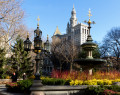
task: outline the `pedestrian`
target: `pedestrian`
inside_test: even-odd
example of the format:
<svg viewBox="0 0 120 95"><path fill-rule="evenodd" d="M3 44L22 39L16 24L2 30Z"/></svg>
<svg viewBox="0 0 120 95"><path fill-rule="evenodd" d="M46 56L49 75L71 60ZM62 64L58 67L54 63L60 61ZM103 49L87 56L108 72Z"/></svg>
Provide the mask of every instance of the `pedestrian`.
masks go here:
<svg viewBox="0 0 120 95"><path fill-rule="evenodd" d="M12 78L12 82L17 82L17 76L15 72L12 74L11 80Z"/></svg>
<svg viewBox="0 0 120 95"><path fill-rule="evenodd" d="M23 80L27 79L26 78L26 73L24 73L23 76Z"/></svg>

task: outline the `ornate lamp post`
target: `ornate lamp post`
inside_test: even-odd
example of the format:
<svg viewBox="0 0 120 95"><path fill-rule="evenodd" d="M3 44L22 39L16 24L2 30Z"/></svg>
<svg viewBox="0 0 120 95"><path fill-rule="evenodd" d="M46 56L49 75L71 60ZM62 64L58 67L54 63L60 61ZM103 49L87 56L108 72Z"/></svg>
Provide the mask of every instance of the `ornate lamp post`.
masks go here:
<svg viewBox="0 0 120 95"><path fill-rule="evenodd" d="M39 68L40 62L40 53L42 49L42 39L41 41L42 32L39 28L39 20L40 20L38 16L37 22L38 20L37 28L34 32L34 51L36 54L35 61L36 59L36 67L35 80L40 80L40 75L39 70L40 66ZM24 42L24 48L27 52L31 50L31 47L32 43L29 39L29 35L27 35L27 38Z"/></svg>
<svg viewBox="0 0 120 95"><path fill-rule="evenodd" d="M42 47L42 39L41 41L42 32L39 28L39 20L40 20L38 16L37 22L38 20L37 28L34 32L34 49L33 50L36 54L35 60L36 62L36 69L35 78L33 82L31 89L30 87L31 93L31 95L34 95L32 94L37 95L39 94L36 94L33 92L37 90L35 89L39 89L40 86L41 88L42 84L40 78L40 65L42 57L41 58L40 53L44 52L49 53L49 42L48 37L47 35L47 40L45 44L44 42L44 50ZM31 50L31 47L32 43L29 39L29 35L27 33L27 38L24 42L24 48L27 52ZM44 95L42 93L39 95Z"/></svg>

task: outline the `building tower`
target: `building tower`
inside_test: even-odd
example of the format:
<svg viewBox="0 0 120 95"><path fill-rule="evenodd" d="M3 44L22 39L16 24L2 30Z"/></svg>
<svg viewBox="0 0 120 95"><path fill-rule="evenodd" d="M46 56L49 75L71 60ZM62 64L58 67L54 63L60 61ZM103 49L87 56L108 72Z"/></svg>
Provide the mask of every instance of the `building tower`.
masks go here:
<svg viewBox="0 0 120 95"><path fill-rule="evenodd" d="M74 7L74 4L71 12L71 14L70 21L68 21L66 29L66 34L61 34L59 30L58 32L58 26L52 38L52 42L54 43L54 42L66 39L67 41L71 41L75 46L80 47L80 45L86 42L87 38L87 37L89 33L88 25L81 23L77 23L76 11Z"/></svg>
<svg viewBox="0 0 120 95"><path fill-rule="evenodd" d="M76 12L73 4L73 8L71 14L70 22L70 26L71 28L75 26L77 23Z"/></svg>

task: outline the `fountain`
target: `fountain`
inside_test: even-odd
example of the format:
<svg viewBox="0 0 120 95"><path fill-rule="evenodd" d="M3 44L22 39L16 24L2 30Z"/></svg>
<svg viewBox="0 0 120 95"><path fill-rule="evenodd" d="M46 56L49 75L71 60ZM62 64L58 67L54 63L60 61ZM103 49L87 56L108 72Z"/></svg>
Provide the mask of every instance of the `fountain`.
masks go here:
<svg viewBox="0 0 120 95"><path fill-rule="evenodd" d="M88 13L89 19L89 21L85 21L86 24L87 22L88 26L89 32L86 42L81 45L82 48L85 52L86 50L87 56L86 54L87 57L83 59L76 59L74 62L79 65L84 69L86 70L90 70L95 67L100 67L100 65L104 65L102 64L106 63L106 60L101 59L97 59L93 58L92 53L92 52L97 46L97 44L92 42L93 41L91 35L90 34L91 24L95 24L94 20L93 22L91 22L90 17L92 16L91 13L90 8L89 10L89 15Z"/></svg>

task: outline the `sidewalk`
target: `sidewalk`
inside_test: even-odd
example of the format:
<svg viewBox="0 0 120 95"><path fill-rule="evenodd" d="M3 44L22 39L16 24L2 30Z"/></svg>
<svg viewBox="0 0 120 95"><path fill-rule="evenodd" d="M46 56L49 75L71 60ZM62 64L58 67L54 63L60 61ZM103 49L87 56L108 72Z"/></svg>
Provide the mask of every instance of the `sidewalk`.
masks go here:
<svg viewBox="0 0 120 95"><path fill-rule="evenodd" d="M5 84L0 84L0 95L27 95L29 94L19 93L12 93L5 91L7 90L5 86Z"/></svg>

